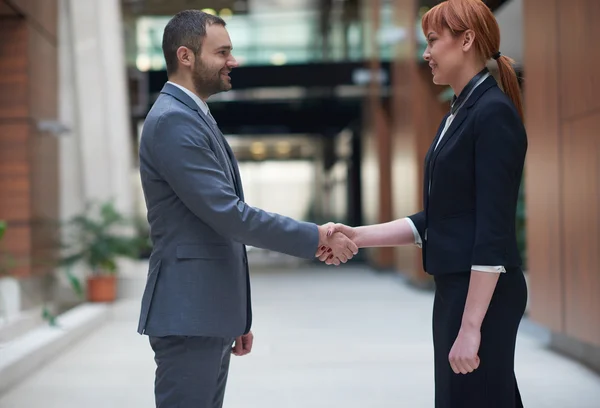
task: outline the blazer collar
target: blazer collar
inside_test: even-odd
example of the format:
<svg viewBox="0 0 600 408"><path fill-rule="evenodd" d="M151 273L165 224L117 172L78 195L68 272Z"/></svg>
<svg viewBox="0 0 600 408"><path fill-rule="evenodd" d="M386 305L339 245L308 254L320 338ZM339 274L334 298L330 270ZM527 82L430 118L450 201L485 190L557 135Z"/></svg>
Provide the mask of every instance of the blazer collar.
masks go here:
<svg viewBox="0 0 600 408"><path fill-rule="evenodd" d="M461 125L468 115L469 111L485 92L494 86L498 86L494 77L490 75L478 86L473 91L471 95L460 109L437 147L435 149L435 145L440 136L441 130L444 126L441 126L431 149L430 162L435 162L435 160L445 145L452 137L456 131ZM447 114L446 119L449 118Z"/></svg>
<svg viewBox="0 0 600 408"><path fill-rule="evenodd" d="M463 106L461 110L466 108L467 110L471 108L486 91L494 86L498 86L496 80L491 74L476 88L468 99Z"/></svg>
<svg viewBox="0 0 600 408"><path fill-rule="evenodd" d="M184 104L191 109L200 112L200 108L196 102L192 98L179 88L169 83L165 83L160 93L169 95L175 98Z"/></svg>
<svg viewBox="0 0 600 408"><path fill-rule="evenodd" d="M191 109L197 112L200 117L206 124L212 130L216 137L218 137L216 129L215 131L216 124L213 125L212 121L208 117L203 111L200 107L188 94L178 87L174 85L167 82L163 87L160 93L169 95L173 97Z"/></svg>
<svg viewBox="0 0 600 408"><path fill-rule="evenodd" d="M454 95L451 104L451 113L455 115L457 111L464 103L469 97L474 88L480 85L481 80L486 76L489 76L489 70L485 66L481 71L474 76L466 85L458 96Z"/></svg>

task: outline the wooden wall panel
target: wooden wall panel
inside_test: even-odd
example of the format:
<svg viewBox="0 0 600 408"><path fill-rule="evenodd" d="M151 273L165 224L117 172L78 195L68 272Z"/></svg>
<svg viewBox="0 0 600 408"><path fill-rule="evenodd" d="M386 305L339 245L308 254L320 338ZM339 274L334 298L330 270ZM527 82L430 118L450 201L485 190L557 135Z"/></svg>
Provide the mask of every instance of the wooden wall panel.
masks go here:
<svg viewBox="0 0 600 408"><path fill-rule="evenodd" d="M563 191L564 213L563 219L564 241L565 306L566 334L591 344L600 345L600 272L600 134L600 111L594 115L590 115L567 122L563 126L563 134L565 138L563 145Z"/></svg>
<svg viewBox="0 0 600 408"><path fill-rule="evenodd" d="M530 143L526 172L526 188L528 247L532 317L555 332L587 344L600 346L600 299L597 295L600 291L600 254L600 138L600 81L597 77L597 66L600 62L600 54L590 48L589 39L599 36L600 1L592 0L576 0L572 2L537 0L524 0L525 46L526 122Z"/></svg>
<svg viewBox="0 0 600 408"><path fill-rule="evenodd" d="M394 85L393 124L392 137L393 141L392 152L392 164L393 212L393 218L398 219L416 213L422 209L422 204L419 194L422 163L418 154L418 141L413 122L413 112L415 105L411 97L413 92L413 85L409 80L413 66L413 61L398 61L393 64L393 77ZM421 252L416 246L403 246L395 249L395 266L398 271L413 281L418 281L427 278L422 269Z"/></svg>
<svg viewBox="0 0 600 408"><path fill-rule="evenodd" d="M560 54L559 65L559 83L561 107L561 115L564 119L600 110L600 98L597 93L600 88L600 79L597 69L600 64L600 53L597 46L590 43L591 39L600 38L600 25L597 20L600 16L600 0L572 0L568 2L558 2L558 27L555 31L561 33L556 40L558 44Z"/></svg>
<svg viewBox="0 0 600 408"><path fill-rule="evenodd" d="M368 96L365 100L366 108L366 119L365 123L368 128L366 134L375 138L362 144L366 147L374 147L376 158L369 153L374 161L363 167L368 171L363 173L363 179L370 176L370 183L378 183L376 201L373 206L365 206L365 210L375 212L373 223L381 223L391 221L392 215L391 190L392 186L391 177L391 136L389 114L389 107L385 101L381 84L373 80L368 87ZM367 34L367 36L372 52L367 61L367 67L372 72L373 78L377 78L381 65L380 56L378 50L377 32L380 25L381 4L380 0L374 0L365 5L366 14L372 28ZM387 269L393 267L394 253L393 248L385 247L368 249L368 253L372 266L383 269ZM377 167L376 173L368 172L373 169L373 165ZM368 193L363 188L363 197ZM365 222L370 218L368 213ZM368 190L375 191L371 186Z"/></svg>
<svg viewBox="0 0 600 408"><path fill-rule="evenodd" d="M526 162L525 178L527 218L526 222L527 234L528 268L530 288L530 312L534 320L556 331L562 331L564 327L563 313L562 252L560 217L561 217L560 151L558 76L558 57L557 44L559 35L555 28L558 15L556 1L538 0L526 0L524 4L525 38L524 50L525 80L524 94L525 98L525 122L528 134L529 145Z"/></svg>
<svg viewBox="0 0 600 408"><path fill-rule="evenodd" d="M28 78L27 72L28 62L26 50L28 45L28 35L27 26L24 20L19 18L2 18L0 26L0 121L7 119L26 118L28 114L27 84Z"/></svg>
<svg viewBox="0 0 600 408"><path fill-rule="evenodd" d="M29 126L23 121L16 123L7 123L0 120L0 218L12 222L24 223L30 219L30 186L29 145L28 141L29 133Z"/></svg>

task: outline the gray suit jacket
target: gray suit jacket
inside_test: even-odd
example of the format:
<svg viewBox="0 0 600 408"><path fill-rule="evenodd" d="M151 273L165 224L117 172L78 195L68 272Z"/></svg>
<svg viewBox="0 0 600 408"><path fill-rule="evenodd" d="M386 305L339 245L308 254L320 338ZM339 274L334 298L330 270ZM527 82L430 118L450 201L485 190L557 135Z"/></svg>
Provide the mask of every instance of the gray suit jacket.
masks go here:
<svg viewBox="0 0 600 408"><path fill-rule="evenodd" d="M307 259L313 258L319 242L317 226L251 207L244 202L243 192L237 163L227 142L211 118L205 115L194 101L179 88L167 83L146 118L143 129L139 154L141 179L147 208L153 245L146 285L142 300L138 332L152 336L165 336L169 335L235 337L248 332L252 324L249 277L245 244L268 249Z"/></svg>

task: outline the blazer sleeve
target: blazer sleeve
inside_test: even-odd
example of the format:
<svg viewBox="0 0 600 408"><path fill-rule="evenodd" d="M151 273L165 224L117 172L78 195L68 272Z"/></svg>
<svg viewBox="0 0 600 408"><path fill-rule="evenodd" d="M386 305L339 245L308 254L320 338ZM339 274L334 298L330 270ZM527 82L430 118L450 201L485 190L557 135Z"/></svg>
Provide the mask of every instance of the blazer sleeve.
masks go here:
<svg viewBox="0 0 600 408"><path fill-rule="evenodd" d="M510 104L503 102L487 105L475 118L475 174L476 224L475 239L472 256L472 265L507 265L507 258L508 247L514 238L515 230L513 213L516 187L520 182L526 148L526 138L520 117Z"/></svg>
<svg viewBox="0 0 600 408"><path fill-rule="evenodd" d="M211 147L209 130L199 126L183 114L168 112L159 117L154 136L153 155L161 175L182 201L195 215L221 235L244 244L275 251L306 259L314 258L319 242L318 227L314 224L297 221L291 218L254 208L239 199L226 176Z"/></svg>
<svg viewBox="0 0 600 408"><path fill-rule="evenodd" d="M419 246L422 244L422 241L425 237L425 228L426 224L425 211L420 211L420 212L407 217L412 223L412 226L414 226L413 233L415 237L415 244ZM414 233L416 228L416 234Z"/></svg>

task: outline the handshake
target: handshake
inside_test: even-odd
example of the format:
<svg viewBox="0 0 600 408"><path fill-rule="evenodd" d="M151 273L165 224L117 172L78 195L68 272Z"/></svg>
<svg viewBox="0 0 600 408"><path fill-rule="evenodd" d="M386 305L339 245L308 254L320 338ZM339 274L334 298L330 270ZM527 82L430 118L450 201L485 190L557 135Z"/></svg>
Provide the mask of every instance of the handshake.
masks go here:
<svg viewBox="0 0 600 408"><path fill-rule="evenodd" d="M329 223L318 227L319 231L319 246L315 255L320 261L324 262L328 265L340 265L340 263L345 263L358 253L357 237L357 233L354 228L341 224Z"/></svg>

